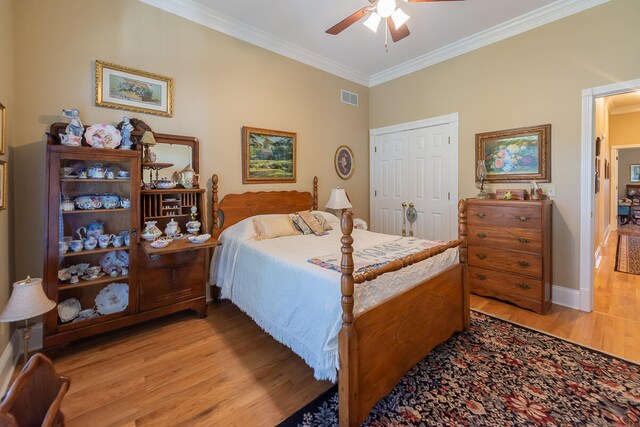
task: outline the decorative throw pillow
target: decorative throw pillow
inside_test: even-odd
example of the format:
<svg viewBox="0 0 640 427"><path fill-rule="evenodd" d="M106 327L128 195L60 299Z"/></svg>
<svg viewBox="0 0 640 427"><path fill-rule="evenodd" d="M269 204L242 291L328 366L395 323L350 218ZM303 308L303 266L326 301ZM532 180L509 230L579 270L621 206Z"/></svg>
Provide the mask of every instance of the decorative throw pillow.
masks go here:
<svg viewBox="0 0 640 427"><path fill-rule="evenodd" d="M291 218L287 215L270 215L268 216L258 216L253 219L253 223L257 240L267 239L300 234L294 226Z"/></svg>
<svg viewBox="0 0 640 427"><path fill-rule="evenodd" d="M317 218L308 211L301 211L303 212L298 212L298 214L306 224L312 231L316 236L320 236L326 234L326 233Z"/></svg>
<svg viewBox="0 0 640 427"><path fill-rule="evenodd" d="M292 220L294 225L299 232L304 235L312 234L313 233L311 229L298 214L293 214L292 216Z"/></svg>
<svg viewBox="0 0 640 427"><path fill-rule="evenodd" d="M322 227L324 232L325 231L329 231L333 230L333 228L321 214L315 213L313 214L312 214L318 221Z"/></svg>

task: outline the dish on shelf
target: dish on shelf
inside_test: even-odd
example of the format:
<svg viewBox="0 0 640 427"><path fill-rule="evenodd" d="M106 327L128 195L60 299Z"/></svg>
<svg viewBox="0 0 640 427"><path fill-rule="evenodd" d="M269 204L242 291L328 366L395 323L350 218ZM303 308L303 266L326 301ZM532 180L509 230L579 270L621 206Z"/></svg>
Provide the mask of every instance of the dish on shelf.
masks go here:
<svg viewBox="0 0 640 427"><path fill-rule="evenodd" d="M166 198L161 201L166 202L177 202L180 200L176 198Z"/></svg>
<svg viewBox="0 0 640 427"><path fill-rule="evenodd" d="M172 238L165 237L161 237L151 243L151 246L156 249L164 248L165 247L169 245L173 240Z"/></svg>
<svg viewBox="0 0 640 427"><path fill-rule="evenodd" d="M104 148L113 149L119 146L122 138L120 132L113 126L109 124L104 123L100 124L96 124L89 126L86 130L84 135L87 143L94 148Z"/></svg>
<svg viewBox="0 0 640 427"><path fill-rule="evenodd" d="M62 175L62 178L67 179L77 179L78 177L79 176L74 174L71 174L67 175Z"/></svg>
<svg viewBox="0 0 640 427"><path fill-rule="evenodd" d="M128 176L116 176L115 179L120 180L128 180L131 178Z"/></svg>
<svg viewBox="0 0 640 427"><path fill-rule="evenodd" d="M176 187L176 183L166 178L161 178L161 179L153 181L154 186L158 189L172 189Z"/></svg>
<svg viewBox="0 0 640 427"><path fill-rule="evenodd" d="M129 253L125 250L116 250L105 253L102 257L101 256L100 265L102 269L106 274L110 274L114 266L120 271L121 271L123 267L129 267Z"/></svg>
<svg viewBox="0 0 640 427"><path fill-rule="evenodd" d="M61 321L64 323L68 322L76 318L79 314L81 307L79 300L76 298L69 298L59 303L57 306L58 315Z"/></svg>
<svg viewBox="0 0 640 427"><path fill-rule="evenodd" d="M107 209L112 209L120 207L121 201L121 197L115 194L101 194L99 195L95 195L100 198L103 207Z"/></svg>
<svg viewBox="0 0 640 427"><path fill-rule="evenodd" d="M97 274L99 275L93 276L91 276L87 274L81 276L81 279L86 281L90 281L98 279L105 276L107 274L103 272L101 272Z"/></svg>
<svg viewBox="0 0 640 427"><path fill-rule="evenodd" d="M125 283L112 283L101 289L95 299L96 309L99 314L104 315L120 312L128 308L129 296L129 286Z"/></svg>
<svg viewBox="0 0 640 427"><path fill-rule="evenodd" d="M81 310L78 315L73 321L72 323L88 320L98 317L99 317L99 313L96 312L94 308L90 308L90 309Z"/></svg>
<svg viewBox="0 0 640 427"><path fill-rule="evenodd" d="M81 196L76 196L74 199L77 208L83 210L91 210L98 209L102 207L102 202L101 198L97 195L83 195Z"/></svg>
<svg viewBox="0 0 640 427"><path fill-rule="evenodd" d="M80 275L84 275L86 271L90 265L89 263L80 263L82 264L73 265L69 267L62 269L58 271L58 276L59 280L64 281L69 280L74 272L76 272Z"/></svg>
<svg viewBox="0 0 640 427"><path fill-rule="evenodd" d="M203 243L210 239L212 235L208 234L200 234L202 235L193 236L189 236L188 239L191 243Z"/></svg>

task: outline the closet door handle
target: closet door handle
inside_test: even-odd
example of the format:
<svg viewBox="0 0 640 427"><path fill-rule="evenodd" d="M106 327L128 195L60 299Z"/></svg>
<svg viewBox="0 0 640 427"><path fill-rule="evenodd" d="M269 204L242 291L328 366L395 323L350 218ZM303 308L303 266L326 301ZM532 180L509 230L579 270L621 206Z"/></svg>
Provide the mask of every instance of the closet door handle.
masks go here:
<svg viewBox="0 0 640 427"><path fill-rule="evenodd" d="M530 218L529 216L519 216L518 219L523 222L527 222Z"/></svg>
<svg viewBox="0 0 640 427"><path fill-rule="evenodd" d="M481 260L483 260L487 258L488 257L484 254L476 254L477 258Z"/></svg>
<svg viewBox="0 0 640 427"><path fill-rule="evenodd" d="M515 283L514 285L519 288L523 290L527 290L531 288L530 287L528 284L524 283Z"/></svg>
<svg viewBox="0 0 640 427"><path fill-rule="evenodd" d="M483 274L478 274L480 273L476 274L476 278L483 281L487 279L487 276Z"/></svg>
<svg viewBox="0 0 640 427"><path fill-rule="evenodd" d="M518 261L517 263L520 267L525 268L527 268L531 265L528 262L524 261Z"/></svg>
<svg viewBox="0 0 640 427"><path fill-rule="evenodd" d="M517 241L522 244L526 245L530 243L530 240L525 238L520 237L516 239L518 240Z"/></svg>

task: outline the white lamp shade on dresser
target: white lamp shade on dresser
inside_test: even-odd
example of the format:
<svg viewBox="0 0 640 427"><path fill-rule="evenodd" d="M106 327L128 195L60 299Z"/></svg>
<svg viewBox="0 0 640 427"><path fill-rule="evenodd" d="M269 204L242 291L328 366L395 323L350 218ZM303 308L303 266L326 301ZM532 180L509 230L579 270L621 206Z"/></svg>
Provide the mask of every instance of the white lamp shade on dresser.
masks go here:
<svg viewBox="0 0 640 427"><path fill-rule="evenodd" d="M347 209L352 207L351 203L350 203L346 193L345 189L337 187L331 190L330 198L325 207L331 209Z"/></svg>
<svg viewBox="0 0 640 427"><path fill-rule="evenodd" d="M8 302L0 315L0 322L10 322L28 319L45 313L53 309L57 304L48 298L44 292L41 279L27 277L27 279L14 283L12 293Z"/></svg>

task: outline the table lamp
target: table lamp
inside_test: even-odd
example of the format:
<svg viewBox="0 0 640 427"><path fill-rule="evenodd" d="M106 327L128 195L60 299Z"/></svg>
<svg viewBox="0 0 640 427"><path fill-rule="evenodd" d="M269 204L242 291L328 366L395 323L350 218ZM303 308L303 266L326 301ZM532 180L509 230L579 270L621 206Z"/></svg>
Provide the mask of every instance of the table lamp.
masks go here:
<svg viewBox="0 0 640 427"><path fill-rule="evenodd" d="M24 348L24 363L26 364L28 356L28 346L31 330L28 319L45 313L56 307L56 303L48 298L44 292L41 279L37 278L33 279L29 276L24 280L13 283L13 290L9 300L0 314L0 322L11 322L25 320L25 326L23 330Z"/></svg>
<svg viewBox="0 0 640 427"><path fill-rule="evenodd" d="M155 163L155 155L151 152L150 147L156 145L157 143L154 137L154 134L150 131L145 131L142 137L141 142L144 148L144 153L142 163Z"/></svg>
<svg viewBox="0 0 640 427"><path fill-rule="evenodd" d="M343 214L347 209L352 207L352 206L346 193L345 189L339 187L331 190L330 197L325 207L330 209L341 210Z"/></svg>

